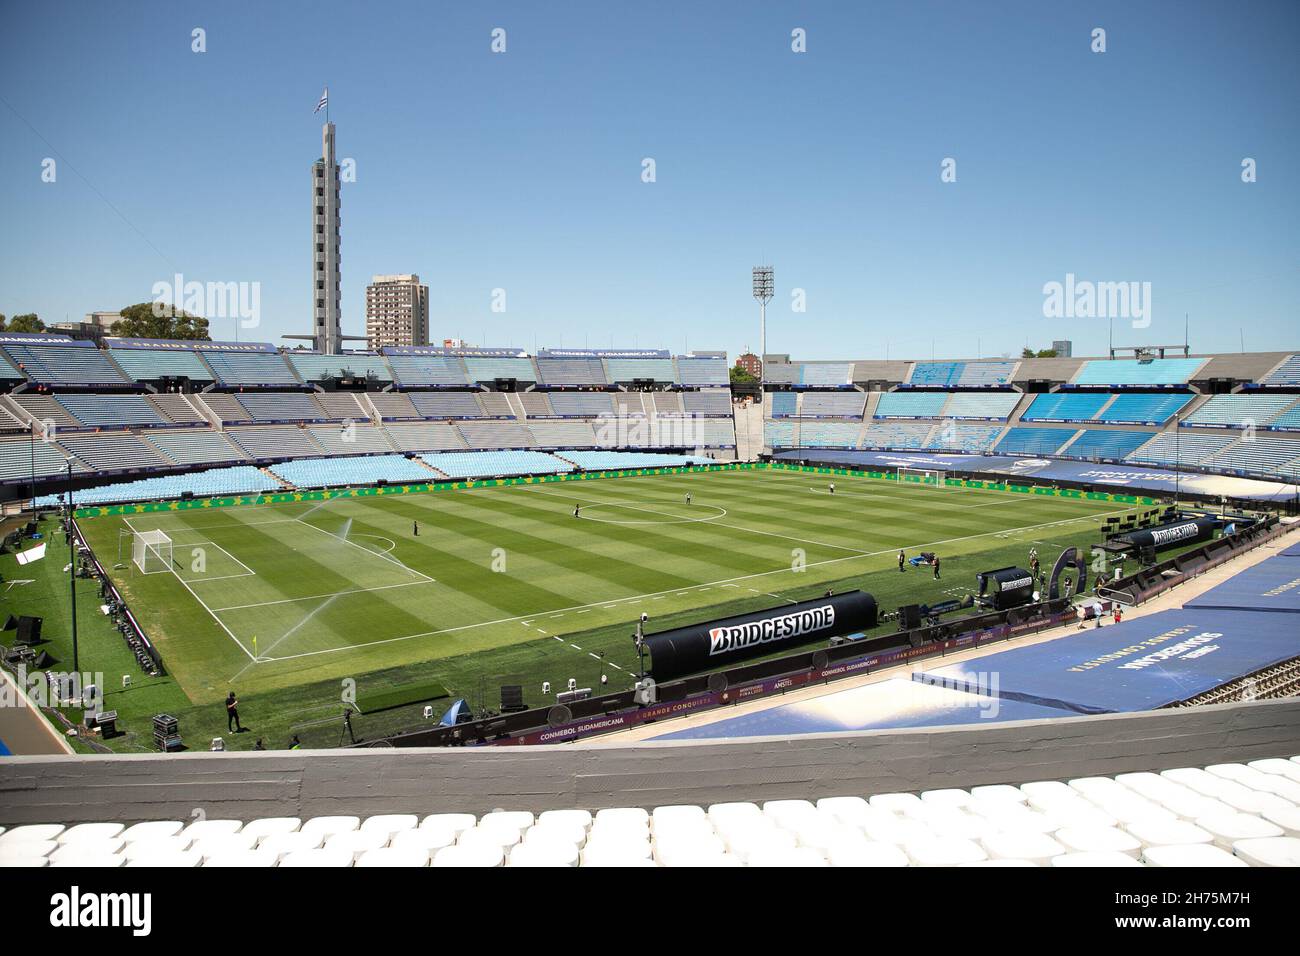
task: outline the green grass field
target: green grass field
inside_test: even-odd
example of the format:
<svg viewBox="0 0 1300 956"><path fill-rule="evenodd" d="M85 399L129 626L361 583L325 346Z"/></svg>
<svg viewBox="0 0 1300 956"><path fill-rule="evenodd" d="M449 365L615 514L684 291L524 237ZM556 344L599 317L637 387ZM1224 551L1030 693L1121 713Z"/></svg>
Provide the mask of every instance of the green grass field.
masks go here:
<svg viewBox="0 0 1300 956"><path fill-rule="evenodd" d="M836 476L833 497L825 476L789 471L728 471L522 485L422 494L90 518L81 528L163 655L168 670L189 703L220 714L220 701L231 688L246 699L294 698L308 686L329 702L346 679L371 692L422 680L443 682L451 693L493 705L499 683L521 682L530 701L539 704L542 680L561 686L571 676L592 687L604 671L612 689L629 687L637 665L629 631L640 612L651 615L649 631L855 585L874 593L884 609L917 600L931 603L972 590L976 571L1025 561L1029 545L1037 543L1046 565L1065 544L1092 545L1103 517L1131 510L1123 504ZM174 541L171 572L141 574L118 539L122 531L162 530ZM896 572L897 549L934 550L943 558L943 582L933 582L929 569Z"/></svg>

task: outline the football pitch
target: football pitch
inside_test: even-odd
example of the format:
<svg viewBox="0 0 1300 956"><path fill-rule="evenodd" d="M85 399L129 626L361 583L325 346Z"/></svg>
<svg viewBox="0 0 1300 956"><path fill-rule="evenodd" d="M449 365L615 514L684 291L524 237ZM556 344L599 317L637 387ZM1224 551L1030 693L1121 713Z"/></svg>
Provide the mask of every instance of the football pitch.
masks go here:
<svg viewBox="0 0 1300 956"><path fill-rule="evenodd" d="M454 696L472 692L454 679L469 670L488 683L524 680L531 700L543 679L560 685L572 673L585 682L608 674L610 690L630 687L638 662L629 635L639 614L650 614L648 631L743 610L803 599L833 584L838 591L857 586L874 593L884 611L912 601L931 603L972 592L975 572L1025 562L1033 544L1048 567L1062 546L1096 544L1104 518L1134 510L1123 503L779 470L731 470L465 488L436 492L95 517L81 521L82 530L162 655L169 671L193 703L217 700L233 687L246 694L417 667L422 675L445 679ZM133 562L126 532L163 531L172 542L172 561L144 574ZM897 572L898 549L939 553L944 580L935 582L928 567Z"/></svg>

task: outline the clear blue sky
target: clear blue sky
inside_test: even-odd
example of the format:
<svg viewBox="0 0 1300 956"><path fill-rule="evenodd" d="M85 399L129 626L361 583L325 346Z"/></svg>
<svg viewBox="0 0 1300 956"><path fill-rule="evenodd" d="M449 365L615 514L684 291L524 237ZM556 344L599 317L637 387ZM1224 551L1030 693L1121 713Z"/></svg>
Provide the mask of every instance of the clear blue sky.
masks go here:
<svg viewBox="0 0 1300 956"><path fill-rule="evenodd" d="M973 356L1073 338L1077 355L1105 350L1106 322L1044 319L1042 285L1071 273L1088 280L1152 282L1153 324L1140 332L1116 323L1120 343L1181 342L1186 311L1197 351L1249 349L1297 349L1300 296L1300 5L1293 2L937 3L610 3L96 2L0 5L0 313L37 312L48 322L144 300L177 270L190 280L261 282L263 326L240 337L269 340L310 326L310 165L321 149L316 101L328 81L340 156L356 159L358 182L343 186L343 331L361 333L364 287L373 273L418 272L431 288L431 333L485 344L756 349L758 316L748 288L752 264L774 262L778 289L769 313L769 350L807 358ZM491 28L507 30L508 53L490 53ZM57 183L41 183L41 160L59 159ZM1258 183L1241 183L1242 157L1258 161ZM808 53L790 52L792 28L807 29ZM1090 52L1090 30L1107 29L1107 53ZM957 183L939 182L944 157L957 159ZM207 53L190 52L193 27L207 30ZM640 182L642 158L656 159L657 183ZM793 287L806 289L807 313L790 311ZM506 289L508 312L491 312L491 290Z"/></svg>

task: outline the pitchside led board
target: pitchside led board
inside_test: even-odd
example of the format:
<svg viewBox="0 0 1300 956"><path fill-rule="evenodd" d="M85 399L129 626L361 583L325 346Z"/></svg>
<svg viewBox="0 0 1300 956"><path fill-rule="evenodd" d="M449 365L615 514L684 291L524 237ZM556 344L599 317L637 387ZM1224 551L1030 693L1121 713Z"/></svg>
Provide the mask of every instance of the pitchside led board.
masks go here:
<svg viewBox="0 0 1300 956"><path fill-rule="evenodd" d="M878 610L876 600L867 592L854 591L836 595L647 635L645 645L651 656L650 674L658 681L669 680L797 647L805 644L872 628L877 624Z"/></svg>
<svg viewBox="0 0 1300 956"><path fill-rule="evenodd" d="M1151 547L1157 551L1174 545L1191 543L1208 540L1219 522L1215 518L1200 517L1191 520L1176 522L1147 529L1141 529L1118 535L1109 539L1107 544L1127 544L1136 549Z"/></svg>

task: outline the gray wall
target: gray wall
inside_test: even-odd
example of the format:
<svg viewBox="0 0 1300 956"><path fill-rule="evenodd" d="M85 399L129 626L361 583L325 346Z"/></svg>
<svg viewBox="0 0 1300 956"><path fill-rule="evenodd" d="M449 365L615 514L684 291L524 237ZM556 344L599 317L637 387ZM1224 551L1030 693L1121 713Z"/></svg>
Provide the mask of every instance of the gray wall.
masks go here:
<svg viewBox="0 0 1300 956"><path fill-rule="evenodd" d="M985 726L816 735L748 740L462 749L321 751L86 757L19 757L0 759L0 824L105 820L189 819L197 809L213 818L460 811L480 813L495 808L548 809L801 798L1010 783L1240 761L1300 754L1300 699Z"/></svg>

